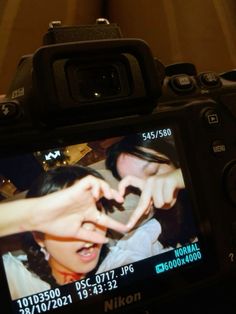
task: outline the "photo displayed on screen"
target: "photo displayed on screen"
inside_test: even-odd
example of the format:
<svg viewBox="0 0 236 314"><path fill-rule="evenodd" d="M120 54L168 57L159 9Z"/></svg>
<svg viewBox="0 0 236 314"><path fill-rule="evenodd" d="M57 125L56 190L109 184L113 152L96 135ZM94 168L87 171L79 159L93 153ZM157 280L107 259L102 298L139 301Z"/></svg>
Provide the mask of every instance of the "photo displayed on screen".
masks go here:
<svg viewBox="0 0 236 314"><path fill-rule="evenodd" d="M110 138L29 153L1 159L0 173L1 177L0 195L3 202L46 195L66 188L85 178L98 182L104 181L122 196L120 202L114 199L98 198L96 205L99 211L124 224L130 221L136 221L129 232L123 234L107 228L93 222L85 221L81 227L107 236L109 242L104 244L35 231L16 234L1 238L1 249L4 267L12 300L16 300L18 310L30 305L38 306L35 298L22 304L21 299L51 289L60 296L59 288L66 286L76 290L76 296L80 301L91 296L111 290L148 275L148 270L152 275L154 268L156 275L180 267L184 257L187 264L201 259L201 252L191 204L184 180L174 140L174 130L168 127L119 137ZM74 302L73 292L66 294L68 304ZM94 278L96 284L90 284L86 278ZM103 279L102 273L110 274ZM72 228L69 224L66 228Z"/></svg>

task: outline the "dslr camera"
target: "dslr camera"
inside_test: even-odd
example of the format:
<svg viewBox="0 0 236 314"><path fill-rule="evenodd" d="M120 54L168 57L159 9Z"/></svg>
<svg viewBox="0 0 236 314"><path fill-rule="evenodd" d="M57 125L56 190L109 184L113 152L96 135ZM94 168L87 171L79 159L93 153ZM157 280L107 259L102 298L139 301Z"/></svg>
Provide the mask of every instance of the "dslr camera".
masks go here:
<svg viewBox="0 0 236 314"><path fill-rule="evenodd" d="M95 25L65 26L53 21L43 39L43 44L35 53L22 57L6 97L0 104L1 169L0 174L2 179L1 192L2 201L10 201L24 196L39 173L66 164L81 164L100 170L107 170L104 163L109 145L126 138L139 138L139 147L150 143L157 146L164 141L172 146L177 165L181 170L185 185L184 190L188 200L184 204L188 209L189 220L181 225L184 233L190 225L194 227L195 236L173 245L164 245L156 235L151 241L151 246L158 242L161 249L135 259L134 252L148 248L147 238L152 234L149 227L141 238L132 244L132 254L121 265L114 264L63 285L39 287L34 291L24 277L18 277L19 272L8 266L8 258L27 270L29 262L22 247L23 235L3 236L0 243L1 251L1 305L10 314L71 313L155 313L161 310L197 313L205 311L231 313L236 309L235 275L236 271L236 77L235 70L219 74L209 71L198 73L194 65L190 63L180 63L165 66L153 56L148 44L141 39L123 38L119 26L99 18ZM11 196L4 194L3 183L5 179L13 185L14 191ZM139 225L144 226L150 218ZM171 209L162 211L171 214ZM165 228L160 220L160 229ZM118 261L122 253L117 254ZM175 227L170 230L175 234ZM114 245L119 244L119 238ZM126 234L124 241L129 238Z"/></svg>

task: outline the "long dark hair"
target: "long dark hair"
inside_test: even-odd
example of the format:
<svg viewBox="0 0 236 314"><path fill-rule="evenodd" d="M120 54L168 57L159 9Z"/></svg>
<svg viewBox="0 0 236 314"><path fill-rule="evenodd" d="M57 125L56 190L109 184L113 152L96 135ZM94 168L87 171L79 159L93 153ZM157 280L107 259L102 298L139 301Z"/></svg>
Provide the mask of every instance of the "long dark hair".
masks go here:
<svg viewBox="0 0 236 314"><path fill-rule="evenodd" d="M103 179L103 178L98 172L91 168L77 165L70 165L66 166L61 166L47 171L40 175L37 180L35 180L33 184L29 190L26 196L27 198L32 197L36 197L46 195L60 190L64 188L73 185L76 180L80 180L88 175L92 175L98 178ZM52 288L58 286L54 277L53 277L51 268L43 253L41 248L34 238L32 232L28 232L24 234L23 241L23 249L27 255L27 263L26 265L28 269L40 277L44 281L48 282ZM98 266L107 253L107 247L103 246L98 263Z"/></svg>
<svg viewBox="0 0 236 314"><path fill-rule="evenodd" d="M137 134L125 137L109 147L107 151L106 166L117 179L121 180L117 167L117 159L123 152L151 162L156 162L162 164L172 164L175 168L179 168L179 162L174 144L171 139L163 138L152 140L143 140L142 134ZM176 247L177 243L183 245L187 243L196 236L196 232L191 210L191 207L187 192L185 190L181 190L178 194L177 200L175 204L172 208L167 210L159 208L155 208L154 217L161 223L162 231L158 238L164 247ZM141 148L149 148L160 154L164 155L163 157L144 150Z"/></svg>
<svg viewBox="0 0 236 314"><path fill-rule="evenodd" d="M139 158L146 160L150 162L156 162L162 164L173 164L176 168L180 165L177 156L176 151L174 147L173 142L164 138L161 138L157 140L143 140L142 136L143 135L139 133L125 137L119 141L110 146L107 150L106 155L106 159L105 163L107 169L111 170L114 177L120 180L121 178L118 171L117 166L117 160L121 153L125 153L130 154ZM165 156L159 156L146 151L141 148L147 148L151 149L160 154Z"/></svg>

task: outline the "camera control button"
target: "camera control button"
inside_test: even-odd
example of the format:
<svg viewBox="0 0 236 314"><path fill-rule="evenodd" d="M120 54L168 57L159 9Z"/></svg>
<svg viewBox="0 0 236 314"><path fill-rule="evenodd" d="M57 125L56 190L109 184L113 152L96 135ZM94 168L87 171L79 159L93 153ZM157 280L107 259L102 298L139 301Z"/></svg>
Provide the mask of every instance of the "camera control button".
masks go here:
<svg viewBox="0 0 236 314"><path fill-rule="evenodd" d="M211 108L207 108L209 109L204 110L203 115L204 122L207 126L211 127L215 127L219 125L220 123L220 118L218 113L215 109Z"/></svg>
<svg viewBox="0 0 236 314"><path fill-rule="evenodd" d="M170 81L170 84L173 90L177 92L189 92L193 90L194 89L194 85L193 81L190 76L186 75L178 75L173 77L172 77Z"/></svg>
<svg viewBox="0 0 236 314"><path fill-rule="evenodd" d="M199 75L199 77L200 81L203 86L208 88L211 87L219 87L221 84L219 77L214 73L212 72L206 72L208 73L203 73Z"/></svg>
<svg viewBox="0 0 236 314"><path fill-rule="evenodd" d="M213 153L218 154L220 153L224 153L226 150L226 146L223 140L217 139L219 140L214 140L212 143L212 149Z"/></svg>
<svg viewBox="0 0 236 314"><path fill-rule="evenodd" d="M0 103L0 122L3 122L8 121L12 119L17 117L19 113L19 105L15 102L2 102L4 103Z"/></svg>

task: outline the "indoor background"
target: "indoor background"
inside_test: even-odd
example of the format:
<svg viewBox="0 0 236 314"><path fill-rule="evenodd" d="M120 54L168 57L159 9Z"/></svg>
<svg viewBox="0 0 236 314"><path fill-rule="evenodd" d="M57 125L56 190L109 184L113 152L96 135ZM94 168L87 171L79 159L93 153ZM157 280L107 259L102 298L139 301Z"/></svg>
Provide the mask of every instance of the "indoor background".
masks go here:
<svg viewBox="0 0 236 314"><path fill-rule="evenodd" d="M230 0L101 0L0 0L0 94L5 94L14 75L17 64L22 55L33 53L41 44L42 36L47 30L49 22L53 20L61 20L65 25L88 24L93 23L99 17L107 17L109 21L118 23L122 30L124 36L141 38L147 41L153 51L153 55L158 58L166 65L178 62L189 62L194 63L199 71L214 71L219 73L231 70L236 67L236 44L235 40L236 26L236 0Z"/></svg>

